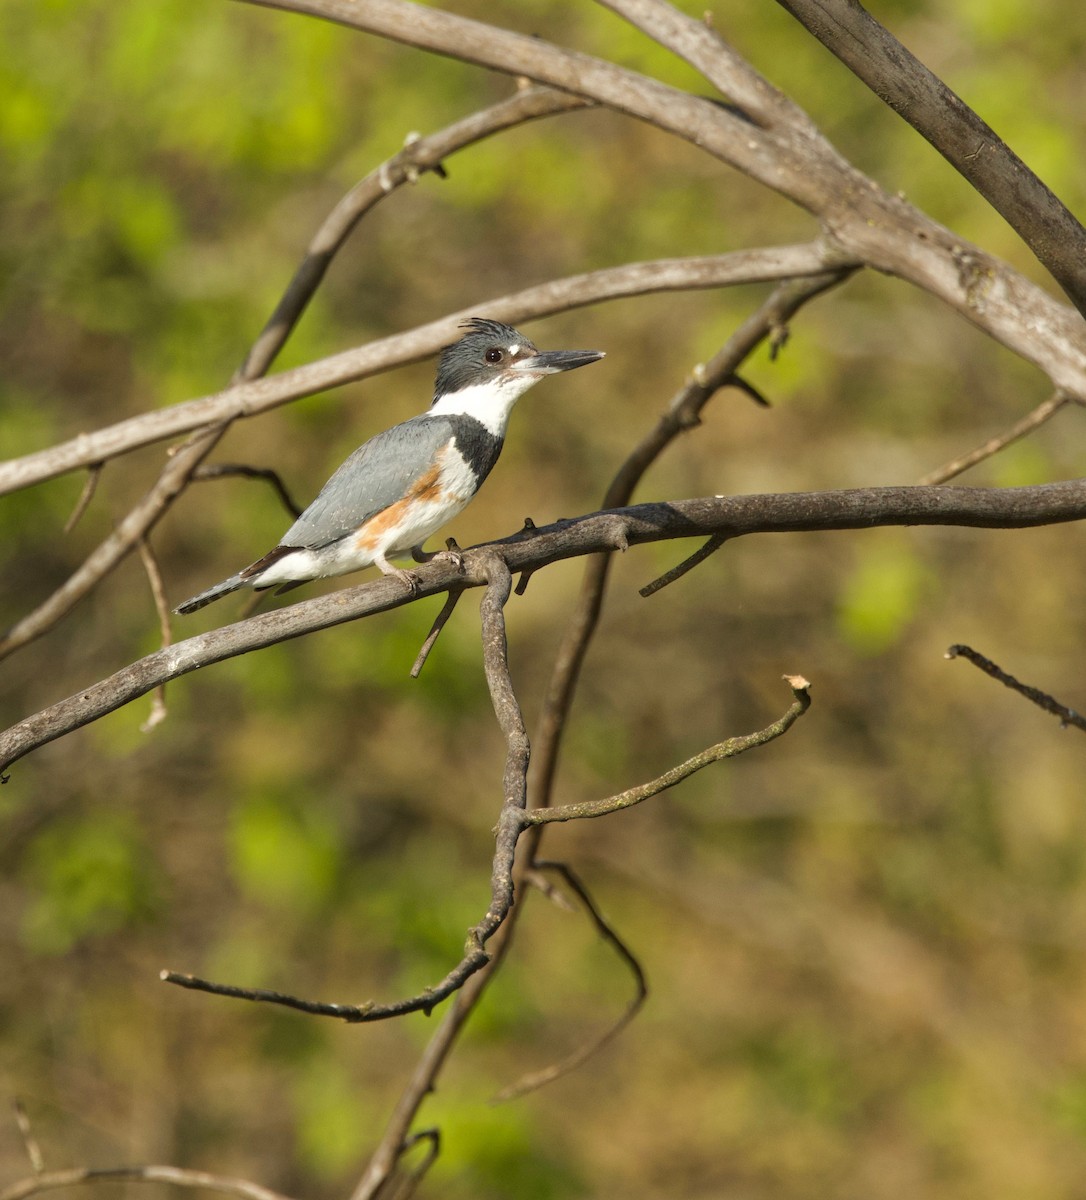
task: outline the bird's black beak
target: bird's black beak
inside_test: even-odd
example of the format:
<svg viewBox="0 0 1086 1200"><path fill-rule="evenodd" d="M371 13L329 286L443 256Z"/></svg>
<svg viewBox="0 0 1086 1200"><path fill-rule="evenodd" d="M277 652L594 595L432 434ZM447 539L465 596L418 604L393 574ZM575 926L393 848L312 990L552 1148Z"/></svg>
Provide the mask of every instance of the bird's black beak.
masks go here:
<svg viewBox="0 0 1086 1200"><path fill-rule="evenodd" d="M558 350L538 352L531 356L515 362L510 369L514 371L543 375L571 370L600 360L605 356L604 352L591 350L574 350L566 351Z"/></svg>

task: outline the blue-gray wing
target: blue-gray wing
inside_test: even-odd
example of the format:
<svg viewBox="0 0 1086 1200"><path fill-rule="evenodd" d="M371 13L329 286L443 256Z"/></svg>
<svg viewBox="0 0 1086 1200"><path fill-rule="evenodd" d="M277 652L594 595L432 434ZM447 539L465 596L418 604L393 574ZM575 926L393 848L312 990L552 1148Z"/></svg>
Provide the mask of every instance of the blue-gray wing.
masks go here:
<svg viewBox="0 0 1086 1200"><path fill-rule="evenodd" d="M281 546L317 548L331 543L355 531L368 519L406 496L434 465L439 453L453 439L453 426L447 417L423 415L411 419L375 436L352 453L329 479L315 499L283 537Z"/></svg>

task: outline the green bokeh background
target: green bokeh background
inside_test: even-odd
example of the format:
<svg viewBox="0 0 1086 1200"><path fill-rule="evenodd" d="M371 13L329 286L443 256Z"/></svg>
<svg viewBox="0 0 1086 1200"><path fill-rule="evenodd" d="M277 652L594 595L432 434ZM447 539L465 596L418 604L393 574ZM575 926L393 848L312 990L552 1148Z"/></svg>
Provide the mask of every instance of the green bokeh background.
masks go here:
<svg viewBox="0 0 1086 1200"><path fill-rule="evenodd" d="M445 1138L426 1194L450 1197L1079 1197L1086 1173L1086 821L1082 737L942 653L961 640L1082 708L1082 531L1060 527L1019 533L924 530L746 539L647 602L636 588L675 562L683 546L644 547L622 557L569 731L557 799L594 799L650 777L720 737L764 726L787 706L786 670L812 679L816 707L786 738L623 816L552 831L547 851L574 863L646 967L653 995L639 1022L586 1069L512 1105L488 1103L504 1085L595 1037L623 1008L630 981L582 920L533 899L510 959L422 1114ZM465 599L418 682L406 675L437 604L430 602L220 665L169 687L169 719L147 734L143 701L20 762L0 795L0 1079L28 1108L50 1166L159 1161L242 1175L298 1196L341 1195L350 1186L435 1023L423 1017L356 1029L176 991L157 982L162 966L344 1002L408 995L445 973L484 906L503 755L481 670L475 598ZM3 0L0 20L0 413L8 457L137 413L220 389L244 356L320 219L355 180L402 145L510 92L509 80L310 20L214 0ZM604 112L541 121L467 151L378 208L343 252L278 365L292 366L549 278L638 258L723 251L813 236L811 219L681 142ZM858 278L802 313L782 358L755 357L746 373L774 408L726 392L648 474L637 498L906 483L1013 422L1048 395L1045 380L922 294L876 276ZM505 455L479 500L449 529L463 545L594 508L613 472L695 363L710 355L764 293L750 289L624 301L532 324L540 345L606 348L606 363L533 391L515 414ZM1081 214L1085 17L1072 0L907 0L874 10ZM714 6L716 28L805 107L860 168L1035 278L1044 278L1013 234L925 144L770 2ZM61 533L84 481L70 476L0 501L1 619L8 624L50 593L145 491L163 459L155 446L113 463L81 524ZM367 435L425 406L431 363L299 402L233 428L215 458L276 467L301 500ZM4 662L5 726L158 646L158 624L143 570L133 557L47 637ZM233 479L192 488L152 536L173 603L274 545L287 520L268 489ZM587 0L471 1L456 10L591 51L702 92L704 82ZM572 562L542 572L508 611L514 676L531 729L582 569ZM1083 412L1074 408L965 478L989 485L1035 482L1083 474ZM28 1170L13 1122L0 1123L2 1180ZM179 637L235 618L234 598L176 625Z"/></svg>

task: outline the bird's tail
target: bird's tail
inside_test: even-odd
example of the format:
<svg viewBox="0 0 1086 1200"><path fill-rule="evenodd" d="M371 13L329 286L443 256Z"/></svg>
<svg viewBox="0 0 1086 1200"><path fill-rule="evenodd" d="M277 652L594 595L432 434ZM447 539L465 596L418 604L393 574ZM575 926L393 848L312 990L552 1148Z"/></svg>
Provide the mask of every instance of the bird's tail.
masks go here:
<svg viewBox="0 0 1086 1200"><path fill-rule="evenodd" d="M242 571L185 601L174 610L178 614L188 614L198 610L218 599L251 584L251 577Z"/></svg>

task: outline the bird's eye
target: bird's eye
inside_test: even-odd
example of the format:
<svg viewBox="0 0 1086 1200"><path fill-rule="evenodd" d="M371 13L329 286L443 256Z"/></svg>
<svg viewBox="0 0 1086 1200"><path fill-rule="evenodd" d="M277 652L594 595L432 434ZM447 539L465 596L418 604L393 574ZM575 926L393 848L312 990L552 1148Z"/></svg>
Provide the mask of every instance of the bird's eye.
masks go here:
<svg viewBox="0 0 1086 1200"><path fill-rule="evenodd" d="M495 347L487 349L484 356L487 363L496 364L501 362L504 356L502 349Z"/></svg>

